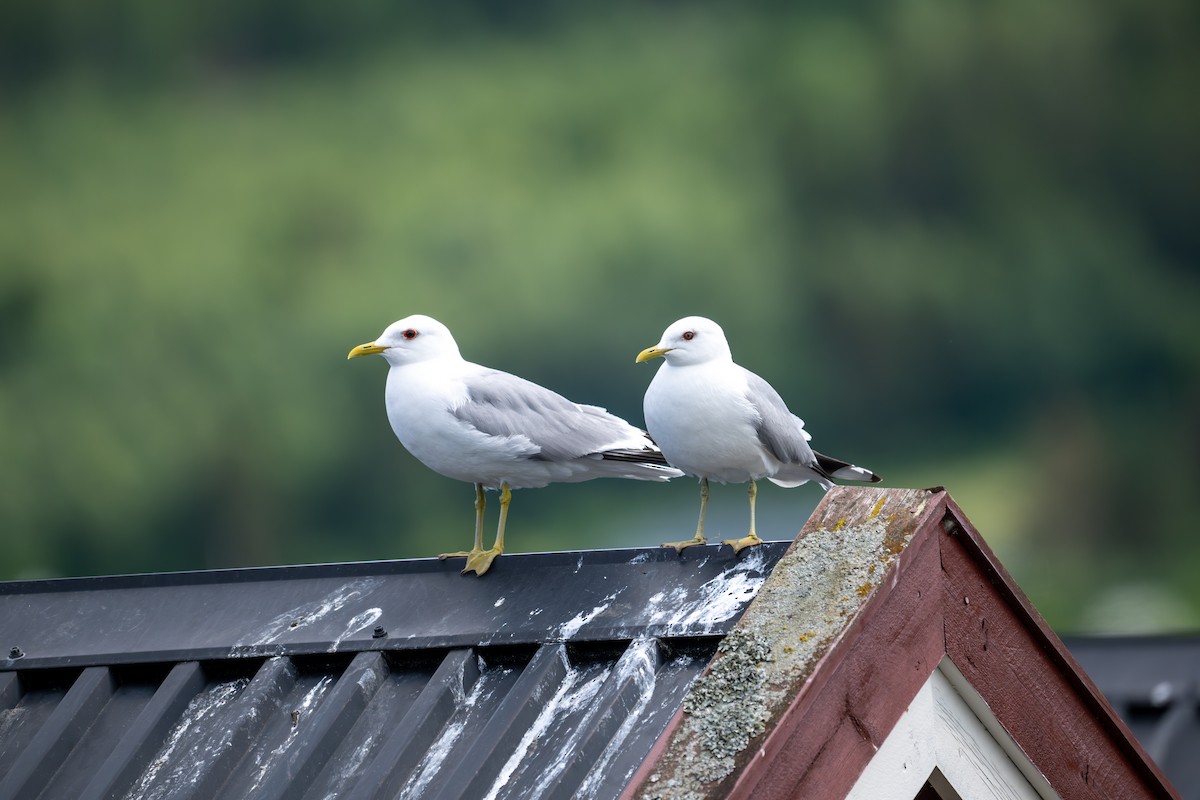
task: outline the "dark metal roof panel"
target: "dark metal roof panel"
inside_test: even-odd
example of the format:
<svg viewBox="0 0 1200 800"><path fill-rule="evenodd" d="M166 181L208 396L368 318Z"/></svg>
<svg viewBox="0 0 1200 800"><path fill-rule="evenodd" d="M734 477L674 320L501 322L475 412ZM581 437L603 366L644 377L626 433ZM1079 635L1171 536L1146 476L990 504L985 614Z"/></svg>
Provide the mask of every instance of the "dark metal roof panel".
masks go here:
<svg viewBox="0 0 1200 800"><path fill-rule="evenodd" d="M0 656L18 654L0 662L0 800L8 798L436 798L617 797L788 543L780 541L736 557L713 546L676 554L657 549L504 557L484 579L458 576L457 565L429 560L7 583L0 585Z"/></svg>
<svg viewBox="0 0 1200 800"><path fill-rule="evenodd" d="M6 754L0 798L313 798L436 797L440 798L617 797L716 648L716 639L689 643L685 651L672 653L656 640L642 639L599 652L554 642L517 650L456 649L444 653L440 663L395 661L383 651L338 655L315 664L300 658L240 659L231 673L228 665L179 664L167 673L95 666L56 675L71 682L33 689L1 713L0 741Z"/></svg>
<svg viewBox="0 0 1200 800"><path fill-rule="evenodd" d="M0 669L308 654L373 649L429 649L494 644L527 644L558 640L587 641L628 640L642 636L697 636L726 634L788 543L775 541L735 558L726 547L690 548L680 558L670 549L617 550L504 556L482 580L458 575L460 564L433 559L0 583ZM3 660L15 646L21 654L20 662Z"/></svg>

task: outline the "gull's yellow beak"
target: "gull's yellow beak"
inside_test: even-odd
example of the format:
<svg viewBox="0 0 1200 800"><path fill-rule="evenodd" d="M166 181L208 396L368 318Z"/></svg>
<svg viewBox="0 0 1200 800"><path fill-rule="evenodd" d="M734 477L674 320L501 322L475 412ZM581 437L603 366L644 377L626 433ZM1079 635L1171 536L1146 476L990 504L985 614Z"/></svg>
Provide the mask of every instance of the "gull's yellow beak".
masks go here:
<svg viewBox="0 0 1200 800"><path fill-rule="evenodd" d="M368 342L355 347L348 352L347 360L363 356L380 353L389 348L386 346L380 346L373 342Z"/></svg>
<svg viewBox="0 0 1200 800"><path fill-rule="evenodd" d="M654 358L663 356L674 348L654 346L640 352L635 359L635 363L641 363Z"/></svg>

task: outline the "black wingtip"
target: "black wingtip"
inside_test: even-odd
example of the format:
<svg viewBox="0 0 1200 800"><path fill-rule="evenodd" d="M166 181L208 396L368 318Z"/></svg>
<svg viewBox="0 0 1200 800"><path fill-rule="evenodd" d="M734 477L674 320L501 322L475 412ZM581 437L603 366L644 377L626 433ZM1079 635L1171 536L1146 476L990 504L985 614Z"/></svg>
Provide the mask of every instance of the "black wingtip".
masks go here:
<svg viewBox="0 0 1200 800"><path fill-rule="evenodd" d="M882 477L874 472L842 460L813 451L816 459L815 471L831 480L844 480L865 483L878 483L882 481ZM838 475L839 471L849 469L860 471L867 474L854 476Z"/></svg>
<svg viewBox="0 0 1200 800"><path fill-rule="evenodd" d="M647 448L638 450L624 449L611 450L600 453L601 458L605 460L619 461L631 463L642 463L657 466L670 466L660 451Z"/></svg>

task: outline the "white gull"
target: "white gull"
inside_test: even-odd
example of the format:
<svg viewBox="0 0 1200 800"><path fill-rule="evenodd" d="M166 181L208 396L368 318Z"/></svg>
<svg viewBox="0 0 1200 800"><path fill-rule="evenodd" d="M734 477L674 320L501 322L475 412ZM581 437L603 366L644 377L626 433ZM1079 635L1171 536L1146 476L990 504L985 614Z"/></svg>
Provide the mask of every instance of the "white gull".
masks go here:
<svg viewBox="0 0 1200 800"><path fill-rule="evenodd" d="M765 477L780 486L794 487L812 480L828 490L836 479L879 482L879 476L868 470L815 452L809 444L810 436L800 418L792 414L776 390L762 378L735 363L722 328L707 318L694 316L681 319L667 328L658 344L642 351L635 360L640 363L659 356L665 359L644 395L644 411L647 428L670 464L700 479L701 503L698 526L693 539L663 544L681 550L688 546L705 544L704 523L710 481L749 483L750 525L747 537L725 541L736 551L762 542L755 530L756 481Z"/></svg>
<svg viewBox="0 0 1200 800"><path fill-rule="evenodd" d="M577 404L544 387L521 378L465 360L447 326L427 316L414 314L392 324L374 341L352 348L347 359L378 353L390 364L385 393L387 415L396 436L408 451L435 472L476 485L476 524L473 550L443 554L441 558L467 556L465 571L482 575L503 551L506 519L512 489L542 487L554 482L576 482L606 477L664 481L683 474L669 465L645 432L597 406ZM485 489L500 490L500 515L495 544L486 551L481 544Z"/></svg>

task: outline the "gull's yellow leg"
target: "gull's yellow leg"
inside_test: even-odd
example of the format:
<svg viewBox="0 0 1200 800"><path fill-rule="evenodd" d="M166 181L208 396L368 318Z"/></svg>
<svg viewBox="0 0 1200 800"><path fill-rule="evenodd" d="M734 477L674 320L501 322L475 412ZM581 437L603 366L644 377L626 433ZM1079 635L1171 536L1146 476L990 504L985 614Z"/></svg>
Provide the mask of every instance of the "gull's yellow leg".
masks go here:
<svg viewBox="0 0 1200 800"><path fill-rule="evenodd" d="M476 514L474 548L470 551L461 551L439 554L438 558L443 560L447 558L464 556L469 559L482 552L482 531L486 501L483 486L478 483L474 483L476 497L474 506Z"/></svg>
<svg viewBox="0 0 1200 800"><path fill-rule="evenodd" d="M474 572L481 577L490 567L495 558L503 553L506 522L509 507L511 500L511 490L507 483L502 482L500 492L500 514L496 539L492 548L476 552L469 556L463 573Z"/></svg>
<svg viewBox="0 0 1200 800"><path fill-rule="evenodd" d="M673 547L679 554L687 547L708 544L704 532L705 517L709 493L709 484L707 478L701 478L700 483L701 501L699 518L695 536L689 540L663 543L662 547Z"/></svg>
<svg viewBox="0 0 1200 800"><path fill-rule="evenodd" d="M755 481L751 480L748 489L750 509L750 526L748 535L740 539L732 540L724 540L723 543L729 545L733 548L735 554L739 552L744 548L761 544L763 540L759 538L756 532L755 517L756 496L757 492Z"/></svg>

